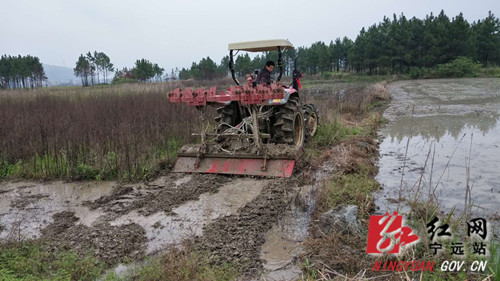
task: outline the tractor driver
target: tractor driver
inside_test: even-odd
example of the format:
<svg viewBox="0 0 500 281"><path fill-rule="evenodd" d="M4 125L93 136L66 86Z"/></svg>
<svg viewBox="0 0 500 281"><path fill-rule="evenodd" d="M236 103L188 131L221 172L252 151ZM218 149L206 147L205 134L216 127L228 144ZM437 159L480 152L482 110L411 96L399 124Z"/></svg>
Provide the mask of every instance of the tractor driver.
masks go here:
<svg viewBox="0 0 500 281"><path fill-rule="evenodd" d="M270 85L271 83L271 74L274 69L275 65L276 64L272 61L267 61L265 67L260 70L257 76L256 83L259 84L266 85Z"/></svg>

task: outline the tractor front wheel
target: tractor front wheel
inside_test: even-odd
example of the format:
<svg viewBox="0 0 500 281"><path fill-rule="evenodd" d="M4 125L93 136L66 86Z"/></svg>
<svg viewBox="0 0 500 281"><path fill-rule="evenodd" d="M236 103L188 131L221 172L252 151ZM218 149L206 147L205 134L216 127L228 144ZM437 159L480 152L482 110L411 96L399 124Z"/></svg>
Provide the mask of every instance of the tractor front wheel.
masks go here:
<svg viewBox="0 0 500 281"><path fill-rule="evenodd" d="M304 116L304 120L306 128L306 132L305 133L306 137L306 141L309 141L312 137L316 135L318 129L319 123L319 115L317 107L313 104L305 104L302 109Z"/></svg>

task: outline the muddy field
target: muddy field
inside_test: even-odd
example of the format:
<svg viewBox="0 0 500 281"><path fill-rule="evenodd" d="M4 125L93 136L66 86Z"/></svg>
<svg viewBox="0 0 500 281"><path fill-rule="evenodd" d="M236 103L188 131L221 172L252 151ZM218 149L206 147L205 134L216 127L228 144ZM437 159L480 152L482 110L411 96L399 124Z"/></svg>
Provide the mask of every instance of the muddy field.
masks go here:
<svg viewBox="0 0 500 281"><path fill-rule="evenodd" d="M373 168L378 145L370 132L370 136L348 137L343 141L328 142L326 148L315 152L314 156L300 162L290 179L277 179L216 175L187 174L164 171L160 177L139 183L101 182L28 181L24 180L0 182L0 242L42 238L55 250L72 249L83 255L90 254L99 258L119 274L123 274L146 257L156 256L174 247L182 248L188 240L201 251L210 253L211 261L220 264L231 263L239 265L243 280L293 280L304 278L304 254L307 247L304 242L311 237L310 227L321 223L315 212L318 192L336 176L356 174L358 167ZM471 156L472 202L481 202L491 220L498 216L498 178L493 170L498 164L485 165L484 163L497 163L498 148L499 80L461 80L419 81L404 81L391 84L389 88L393 98L384 115L389 122L380 133L381 150L377 180L383 185L376 198L378 211L400 208L400 195L408 196L415 192L414 183L421 176L429 147L436 147L433 179L425 178L429 186L437 185L436 194L445 208L462 201L465 156ZM344 270L345 264L351 264L354 271L366 271L365 261L354 262L364 251L366 235L358 233L352 251L346 250L344 244L328 263ZM372 211L372 202L367 198L359 209L365 216L362 222L366 227L366 215ZM348 112L342 122L351 125L360 123L360 118ZM458 162L443 163L440 159L450 159L452 155ZM472 151L468 141L474 132ZM340 90L335 92L339 97L347 92ZM372 177L375 173L365 171Z"/></svg>
<svg viewBox="0 0 500 281"><path fill-rule="evenodd" d="M222 262L237 262L245 265L242 270L245 276L253 276L266 271L273 272L271 276L291 278L301 273L293 264L293 259L301 253L297 244L305 238L313 202L311 193L315 186L299 173L290 179L268 179L207 175L170 173L153 181L137 184L121 184L114 182L41 182L31 181L1 182L0 187L0 220L2 227L0 231L0 241L46 238L53 242L55 250L63 247L74 250L82 254L93 254L110 265L118 264L128 259L137 260L170 247L180 247L184 240L193 238L202 250L208 250Z"/></svg>

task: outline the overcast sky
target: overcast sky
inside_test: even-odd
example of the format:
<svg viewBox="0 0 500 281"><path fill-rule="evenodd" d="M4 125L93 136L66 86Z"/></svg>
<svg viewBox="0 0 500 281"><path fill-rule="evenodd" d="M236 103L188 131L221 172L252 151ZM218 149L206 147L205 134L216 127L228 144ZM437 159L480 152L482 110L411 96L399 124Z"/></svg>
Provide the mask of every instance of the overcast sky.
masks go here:
<svg viewBox="0 0 500 281"><path fill-rule="evenodd" d="M203 57L209 56L218 63L227 52L227 44L233 42L281 38L288 39L296 46L310 46L313 42L322 41L328 43L338 37L346 36L354 40L360 29L381 21L386 16L404 13L407 18L423 18L432 12L436 15L442 10L451 18L462 12L469 22L486 18L490 10L499 18L500 0L414 0L410 1L402 0L290 0L244 1L234 0L212 1L192 0L165 0L161 1L145 0L37 0L0 0L0 20L2 27L0 35L0 54L38 56L44 64L65 66L73 68L79 55L94 50L105 52L117 68L133 66L136 59L145 58L160 65L168 71L173 68L189 67L193 61L198 61Z"/></svg>

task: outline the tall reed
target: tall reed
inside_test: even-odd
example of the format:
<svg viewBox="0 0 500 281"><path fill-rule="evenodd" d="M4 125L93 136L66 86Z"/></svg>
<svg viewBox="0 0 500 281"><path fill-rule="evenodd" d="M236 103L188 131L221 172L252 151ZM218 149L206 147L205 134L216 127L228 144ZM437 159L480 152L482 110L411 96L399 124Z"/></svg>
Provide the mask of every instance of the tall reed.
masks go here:
<svg viewBox="0 0 500 281"><path fill-rule="evenodd" d="M0 92L0 162L5 168L14 165L18 169L11 169L22 176L40 178L51 178L92 179L119 178L135 179L144 176L153 171L158 163L173 158L180 144L194 140L190 138L190 133L198 128L198 114L195 109L187 106L168 103L166 94L172 86L168 84L141 84L86 88L66 88L42 89L29 92L23 91Z"/></svg>

